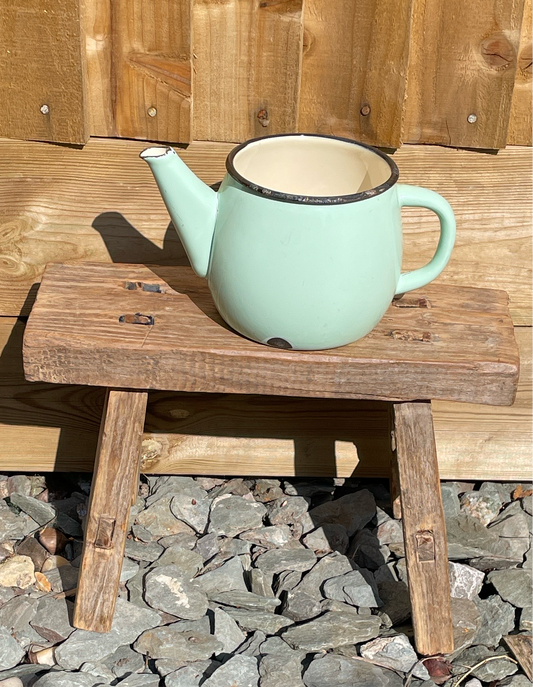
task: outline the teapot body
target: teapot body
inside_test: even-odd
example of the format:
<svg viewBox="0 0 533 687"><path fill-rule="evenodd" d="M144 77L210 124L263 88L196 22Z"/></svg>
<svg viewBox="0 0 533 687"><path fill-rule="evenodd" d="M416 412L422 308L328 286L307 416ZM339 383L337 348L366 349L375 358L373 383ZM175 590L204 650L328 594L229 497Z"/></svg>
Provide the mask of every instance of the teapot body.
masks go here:
<svg viewBox="0 0 533 687"><path fill-rule="evenodd" d="M436 278L449 261L455 238L455 221L452 209L444 198L425 188L397 184L398 170L393 160L378 149L352 140L317 134L281 134L248 141L231 150L226 162L227 173L217 194L190 171L172 148L148 148L140 154L151 168L176 229L197 275L207 278L216 307L227 323L242 335L259 342L287 349L316 350L332 348L353 342L369 333L382 317L394 296L420 287ZM401 206L427 207L438 215L441 230L438 248L429 264L403 275Z"/></svg>
<svg viewBox="0 0 533 687"><path fill-rule="evenodd" d="M219 190L218 209L208 272L208 283L217 309L230 326L250 339L283 348L320 350L344 345L364 336L379 322L393 298L400 274L402 255L402 236L400 210L395 186L380 194L356 202L326 205L287 202L251 192L227 173Z"/></svg>

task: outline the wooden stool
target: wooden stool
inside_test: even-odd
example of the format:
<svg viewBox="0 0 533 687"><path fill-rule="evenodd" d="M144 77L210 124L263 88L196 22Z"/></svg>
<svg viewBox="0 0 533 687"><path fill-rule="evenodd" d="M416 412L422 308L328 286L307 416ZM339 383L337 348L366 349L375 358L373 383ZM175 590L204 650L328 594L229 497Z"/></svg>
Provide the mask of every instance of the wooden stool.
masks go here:
<svg viewBox="0 0 533 687"><path fill-rule="evenodd" d="M406 558L416 644L420 654L450 653L453 649L446 537L430 399L441 399L510 406L515 398L520 360L504 291L432 285L394 301L378 326L365 338L344 348L315 352L298 352L269 348L246 339L231 331L216 312L205 281L196 277L189 268L175 268L170 285L145 266L96 264L48 265L26 328L24 343L24 363L27 380L108 387L108 392L101 426L76 603L75 627L104 632L110 630L119 582L130 506L136 500L141 442L148 390L163 390L379 400L390 401L397 493L401 495Z"/></svg>

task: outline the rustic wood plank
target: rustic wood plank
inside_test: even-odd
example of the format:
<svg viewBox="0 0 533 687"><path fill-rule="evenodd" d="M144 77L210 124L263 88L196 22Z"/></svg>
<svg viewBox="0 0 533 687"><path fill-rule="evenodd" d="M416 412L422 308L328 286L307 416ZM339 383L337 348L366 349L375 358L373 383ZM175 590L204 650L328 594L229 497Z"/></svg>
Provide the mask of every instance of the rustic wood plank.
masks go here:
<svg viewBox="0 0 533 687"><path fill-rule="evenodd" d="M418 143L437 143L442 145L492 149L503 148L506 144L516 65L516 57L523 13L524 0L512 0L508 2L477 0L467 3L457 0L415 0L404 125L403 142ZM475 121L467 121L472 114L476 117Z"/></svg>
<svg viewBox="0 0 533 687"><path fill-rule="evenodd" d="M384 404L334 399L301 399L288 397L188 394L153 391L150 395L143 445L143 472L147 473L278 476L282 475L385 477L390 476L390 444ZM92 471L103 401L103 389L25 382L22 363L22 339L25 323L12 318L0 318L0 470L20 471L22 445L25 468L30 471ZM509 409L440 402L433 404L440 472L443 479L472 480L529 480L531 475L531 328L516 328L515 333L519 343L522 361L517 402Z"/></svg>
<svg viewBox="0 0 533 687"><path fill-rule="evenodd" d="M191 44L191 0L165 0L156 4L145 0L87 0L85 19L86 49L89 87L90 135L136 138L155 141L189 142L191 138L192 59Z"/></svg>
<svg viewBox="0 0 533 687"><path fill-rule="evenodd" d="M530 681L533 681L533 638L529 635L518 634L520 635L507 635L502 638L507 645Z"/></svg>
<svg viewBox="0 0 533 687"><path fill-rule="evenodd" d="M0 7L0 122L0 135L20 139L29 139L71 143L85 143L88 137L84 87L84 62L82 54L79 2L67 0L25 0L23 4L12 1L4 2Z"/></svg>
<svg viewBox="0 0 533 687"><path fill-rule="evenodd" d="M91 139L82 151L36 143L0 140L0 248L3 257L0 263L0 315L19 315L33 283L39 281L46 262L83 260L169 264L186 264L186 258L149 169L137 156L145 144L134 141ZM501 288L509 293L514 324L531 324L531 151L527 148L511 148L492 155L427 146L405 146L393 155L399 166L401 182L425 185L443 194L451 203L457 218L457 241L450 263L439 278L438 283ZM404 269L412 269L428 262L434 251L438 238L438 221L433 214L422 209L405 209L404 216ZM225 158L232 146L225 143L195 143L178 153L206 183L213 183L223 178ZM28 314L31 300L21 312Z"/></svg>
<svg viewBox="0 0 533 687"><path fill-rule="evenodd" d="M440 491L437 457L430 402L394 404L394 427L399 484L402 503L402 519L415 641L418 653L429 655L452 653L454 647L445 523Z"/></svg>
<svg viewBox="0 0 533 687"><path fill-rule="evenodd" d="M191 139L191 12L192 0L160 0L156 3L146 0L116 0L112 3L113 19L113 65L115 81L114 108L117 134L122 137L188 143Z"/></svg>
<svg viewBox="0 0 533 687"><path fill-rule="evenodd" d="M391 445L391 461L389 483L393 516L396 519L401 519L402 515L401 508L401 501L398 462L396 458L396 448L395 431L394 404L389 404L388 409L388 424L389 438Z"/></svg>
<svg viewBox="0 0 533 687"><path fill-rule="evenodd" d="M147 145L139 142L102 139L91 139L82 151L42 144L1 141L0 148L0 243L3 258L0 262L0 315L19 314L33 284L40 279L45 264L62 256L61 260L94 260L116 262L133 262L140 258L147 263L170 264L187 264L187 258L174 229L149 168L137 155ZM207 184L220 181L225 172L224 161L232 145L214 144L193 144L179 154ZM30 313L27 306L21 312Z"/></svg>
<svg viewBox="0 0 533 687"><path fill-rule="evenodd" d="M527 145L531 146L533 142L532 129L532 43L533 4L531 0L525 0L524 10L514 86L507 139L507 145Z"/></svg>
<svg viewBox="0 0 533 687"><path fill-rule="evenodd" d="M450 262L435 283L494 288L501 288L508 292L511 300L510 307L514 323L518 325L531 325L531 297L532 261L531 244L532 204L532 165L531 150L527 148L515 148L499 151L497 155L447 149L443 147L404 146L393 155L400 170L400 182L425 186L442 194L452 205L457 221L457 238ZM427 263L433 254L438 241L438 221L425 209L403 209L402 214L404 225L404 249L403 270L410 270Z"/></svg>
<svg viewBox="0 0 533 687"><path fill-rule="evenodd" d="M461 480L475 479L484 472L490 473L495 480L512 480L515 470L522 472L523 465L523 479L531 479L532 431L531 421L532 411L532 329L528 327L514 328L520 352L520 374L517 398L513 406L507 409L486 406L436 401L433 406L437 436L437 444L441 474L444 479L451 478ZM526 477L525 468L529 460L529 477Z"/></svg>
<svg viewBox="0 0 533 687"><path fill-rule="evenodd" d="M111 137L117 135L113 105L113 70L112 9L111 0L84 0L83 25L83 31L85 38L85 54L87 74L87 102L89 131L91 136L107 136Z"/></svg>
<svg viewBox="0 0 533 687"><path fill-rule="evenodd" d="M48 265L26 328L23 353L26 378L33 381L113 387L202 392L251 393L298 396L387 400L443 399L511 406L516 392L519 358L506 294L500 291L429 285L393 302L379 324L365 337L349 345L326 351L287 351L258 344L236 334L224 323L213 304L206 282L184 267L170 270L170 285L155 271L143 266L87 263L80 265ZM128 289L130 283L142 283L143 288Z"/></svg>
<svg viewBox="0 0 533 687"><path fill-rule="evenodd" d="M104 408L88 511L73 625L77 628L100 632L108 632L111 628L121 572L132 493L136 492L142 435L148 393L110 390L107 396Z"/></svg>
<svg viewBox="0 0 533 687"><path fill-rule="evenodd" d="M302 38L302 0L224 0L195 0L193 7L194 56L194 138L199 140L240 141L263 135L295 131L297 124L297 108Z"/></svg>
<svg viewBox="0 0 533 687"><path fill-rule="evenodd" d="M401 128L409 51L411 12L411 0L365 0L361 2L306 0L304 17L304 43L298 126L300 131L313 131L344 136L381 146L396 147L400 144Z"/></svg>

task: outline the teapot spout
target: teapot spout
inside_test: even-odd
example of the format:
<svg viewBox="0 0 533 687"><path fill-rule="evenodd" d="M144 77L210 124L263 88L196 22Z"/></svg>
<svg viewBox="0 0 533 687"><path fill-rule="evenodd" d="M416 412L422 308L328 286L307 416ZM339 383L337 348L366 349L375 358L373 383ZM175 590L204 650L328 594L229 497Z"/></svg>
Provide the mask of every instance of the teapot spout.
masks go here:
<svg viewBox="0 0 533 687"><path fill-rule="evenodd" d="M171 147L150 147L141 152L140 157L146 161L150 167L158 186L173 223L183 244L194 271L201 277L207 276L217 210L217 194L191 171Z"/></svg>

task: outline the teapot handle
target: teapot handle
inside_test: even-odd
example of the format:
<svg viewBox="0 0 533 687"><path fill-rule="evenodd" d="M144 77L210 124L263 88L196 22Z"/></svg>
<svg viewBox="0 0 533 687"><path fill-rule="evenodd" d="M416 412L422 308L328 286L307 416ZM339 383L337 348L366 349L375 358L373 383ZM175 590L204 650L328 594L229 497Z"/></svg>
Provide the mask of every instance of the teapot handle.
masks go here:
<svg viewBox="0 0 533 687"><path fill-rule="evenodd" d="M440 239L435 253L431 261L426 265L420 268L400 275L396 290L396 296L426 285L437 277L443 270L449 261L455 240L456 232L456 224L453 211L447 200L437 193L428 189L416 186L397 184L398 199L400 207L406 206L413 207L423 207L431 210L436 213L440 221Z"/></svg>

